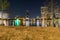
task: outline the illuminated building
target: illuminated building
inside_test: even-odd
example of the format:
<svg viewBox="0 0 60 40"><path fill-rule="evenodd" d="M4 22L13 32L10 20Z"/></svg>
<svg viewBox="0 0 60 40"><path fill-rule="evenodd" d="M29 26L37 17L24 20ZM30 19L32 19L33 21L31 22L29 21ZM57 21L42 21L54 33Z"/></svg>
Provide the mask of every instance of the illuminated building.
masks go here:
<svg viewBox="0 0 60 40"><path fill-rule="evenodd" d="M30 20L29 11L27 9L26 14L25 22L26 26L30 26Z"/></svg>
<svg viewBox="0 0 60 40"><path fill-rule="evenodd" d="M48 12L48 7L41 7L41 17L42 21L41 24L42 22L42 27L46 26L46 23L47 19L46 21Z"/></svg>
<svg viewBox="0 0 60 40"><path fill-rule="evenodd" d="M36 21L36 26L40 26L40 21L39 16L37 16Z"/></svg>
<svg viewBox="0 0 60 40"><path fill-rule="evenodd" d="M8 19L9 18L9 14L5 12L1 13L3 12L0 12L0 17L1 21L0 19L0 25L4 24L6 26L10 25L7 23L10 23L6 20L2 20L4 19Z"/></svg>
<svg viewBox="0 0 60 40"><path fill-rule="evenodd" d="M16 26L20 26L21 24L21 20L20 20L17 18L14 22L15 27Z"/></svg>

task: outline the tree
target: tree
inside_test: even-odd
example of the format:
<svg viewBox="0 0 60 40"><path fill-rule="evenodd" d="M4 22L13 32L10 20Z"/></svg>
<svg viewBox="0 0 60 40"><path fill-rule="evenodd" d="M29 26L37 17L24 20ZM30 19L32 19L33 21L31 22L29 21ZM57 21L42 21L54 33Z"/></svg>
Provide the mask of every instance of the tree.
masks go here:
<svg viewBox="0 0 60 40"><path fill-rule="evenodd" d="M0 0L0 9L3 13L3 11L8 9L10 5L11 4L7 1L9 0Z"/></svg>

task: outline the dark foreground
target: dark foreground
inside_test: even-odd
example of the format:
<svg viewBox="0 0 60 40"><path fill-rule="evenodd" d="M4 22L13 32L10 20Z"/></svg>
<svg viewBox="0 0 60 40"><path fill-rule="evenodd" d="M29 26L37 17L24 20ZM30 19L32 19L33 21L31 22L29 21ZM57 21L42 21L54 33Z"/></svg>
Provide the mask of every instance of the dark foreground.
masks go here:
<svg viewBox="0 0 60 40"><path fill-rule="evenodd" d="M16 27L8 27L0 26L0 40L60 40L60 28L52 27L22 27L24 26Z"/></svg>

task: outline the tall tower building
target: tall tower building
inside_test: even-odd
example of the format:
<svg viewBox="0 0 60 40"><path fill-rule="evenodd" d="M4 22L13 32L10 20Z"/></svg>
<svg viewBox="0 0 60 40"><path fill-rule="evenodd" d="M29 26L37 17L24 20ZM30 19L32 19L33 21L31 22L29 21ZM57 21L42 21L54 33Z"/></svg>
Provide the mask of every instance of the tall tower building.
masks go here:
<svg viewBox="0 0 60 40"><path fill-rule="evenodd" d="M46 23L47 19L46 21L48 12L48 7L44 6L46 7L41 7L41 13L42 23L42 27L44 27Z"/></svg>
<svg viewBox="0 0 60 40"><path fill-rule="evenodd" d="M55 15L56 18L60 18L60 7L58 6L57 6L54 11Z"/></svg>
<svg viewBox="0 0 60 40"><path fill-rule="evenodd" d="M25 22L26 26L30 26L30 20L29 11L27 9L25 17L26 17L26 18Z"/></svg>
<svg viewBox="0 0 60 40"><path fill-rule="evenodd" d="M59 26L60 26L60 7L58 6L57 6L54 11L55 12L55 16L56 22L55 20L56 27Z"/></svg>
<svg viewBox="0 0 60 40"><path fill-rule="evenodd" d="M41 7L41 17L47 18L48 11L48 7Z"/></svg>

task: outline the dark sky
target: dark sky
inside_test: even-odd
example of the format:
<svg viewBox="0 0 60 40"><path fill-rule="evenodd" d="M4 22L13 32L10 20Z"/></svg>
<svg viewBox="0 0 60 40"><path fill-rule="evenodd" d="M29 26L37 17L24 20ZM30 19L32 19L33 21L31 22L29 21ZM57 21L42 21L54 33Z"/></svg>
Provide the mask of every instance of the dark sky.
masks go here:
<svg viewBox="0 0 60 40"><path fill-rule="evenodd" d="M9 0L11 8L10 7L11 12L11 16L9 16L13 18L15 15L24 16L27 9L28 11L29 9L30 17L32 18L38 16L40 16L40 7L44 4L42 3L46 0Z"/></svg>

